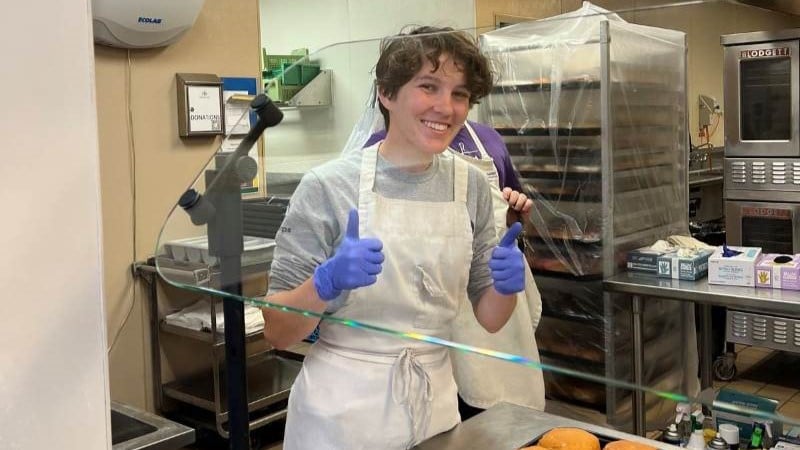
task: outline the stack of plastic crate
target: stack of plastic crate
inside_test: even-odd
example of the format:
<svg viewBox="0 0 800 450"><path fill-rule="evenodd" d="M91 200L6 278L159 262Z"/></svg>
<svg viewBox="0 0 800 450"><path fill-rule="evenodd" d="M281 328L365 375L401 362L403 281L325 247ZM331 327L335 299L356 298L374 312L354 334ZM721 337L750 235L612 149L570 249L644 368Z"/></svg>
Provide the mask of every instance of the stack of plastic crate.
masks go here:
<svg viewBox="0 0 800 450"><path fill-rule="evenodd" d="M262 74L265 84L265 92L274 102L286 103L293 97L320 72L320 65L309 62L307 49L299 49L294 51L289 55L269 55L263 50L264 69Z"/></svg>

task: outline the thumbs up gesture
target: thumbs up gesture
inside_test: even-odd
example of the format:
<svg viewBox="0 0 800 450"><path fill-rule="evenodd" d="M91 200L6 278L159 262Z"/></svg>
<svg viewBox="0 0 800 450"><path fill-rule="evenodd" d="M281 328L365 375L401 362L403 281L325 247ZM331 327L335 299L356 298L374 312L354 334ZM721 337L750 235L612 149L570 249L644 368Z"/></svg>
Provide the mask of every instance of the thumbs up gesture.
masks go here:
<svg viewBox="0 0 800 450"><path fill-rule="evenodd" d="M350 290L373 284L377 281L377 275L381 272L384 259L382 251L382 242L378 239L371 238L363 239L359 238L359 219L357 209L352 209L349 214L345 237L332 257L316 268L313 278L315 288L320 298L326 302L339 296L343 290Z"/></svg>
<svg viewBox="0 0 800 450"><path fill-rule="evenodd" d="M510 295L524 290L525 276L524 269L523 255L516 244L516 240L522 229L522 225L518 221L509 228L492 254L489 264L494 285L495 290L501 294L506 295Z"/></svg>

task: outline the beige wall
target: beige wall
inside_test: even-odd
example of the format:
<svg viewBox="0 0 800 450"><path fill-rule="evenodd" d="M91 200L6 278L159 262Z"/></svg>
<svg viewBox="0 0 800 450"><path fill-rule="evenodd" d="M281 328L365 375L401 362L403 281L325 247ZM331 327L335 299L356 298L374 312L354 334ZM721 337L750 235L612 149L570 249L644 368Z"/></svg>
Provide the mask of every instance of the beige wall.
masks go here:
<svg viewBox="0 0 800 450"><path fill-rule="evenodd" d="M722 81L723 48L720 44L720 35L742 32L800 27L800 17L747 6L718 2L713 4L668 9L663 11L641 12L634 13L632 21L642 24L679 30L687 33L688 47L688 102L690 115L689 122L693 143L698 144L698 98L700 94L710 95L718 100L724 113L725 107L723 96ZM724 142L724 125L720 124L711 141L716 146L722 146Z"/></svg>
<svg viewBox="0 0 800 450"><path fill-rule="evenodd" d="M720 35L730 33L800 27L800 17L722 1L690 6L682 6L636 11L634 10L675 2L670 0L593 0L594 4L607 9L617 11L632 11L620 15L627 21L652 26L678 30L687 33L688 47L688 86L689 124L693 143L698 144L698 95L703 94L716 98L724 110L724 103L722 95L722 48L720 44ZM520 16L542 18L574 10L581 6L581 0L553 0L529 1L521 0L476 0L476 18L478 27L494 25L496 15ZM723 146L724 128L721 123L711 141L716 146Z"/></svg>
<svg viewBox="0 0 800 450"><path fill-rule="evenodd" d="M193 28L179 41L166 48L128 51L95 45L96 81L100 152L104 241L104 280L109 345L131 307L131 313L109 357L111 398L151 409L150 363L145 286L140 283L134 291L130 264L153 255L160 226L181 193L205 165L219 143L219 139L205 138L182 140L178 137L175 72L211 73L221 76L259 77L259 21L257 0L207 0Z"/></svg>
<svg viewBox="0 0 800 450"><path fill-rule="evenodd" d="M535 1L525 0L476 0L476 27L482 30L493 27L496 22L496 16L516 16L530 18L542 18L560 14L565 11L574 9L580 6L580 1L558 0L539 0Z"/></svg>

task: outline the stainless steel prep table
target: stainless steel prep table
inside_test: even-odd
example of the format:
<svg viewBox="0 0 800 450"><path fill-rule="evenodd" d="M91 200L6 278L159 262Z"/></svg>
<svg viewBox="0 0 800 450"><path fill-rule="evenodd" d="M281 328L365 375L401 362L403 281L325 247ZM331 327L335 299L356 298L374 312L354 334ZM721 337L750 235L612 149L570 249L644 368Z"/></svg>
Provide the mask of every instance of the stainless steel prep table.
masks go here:
<svg viewBox="0 0 800 450"><path fill-rule="evenodd" d="M697 303L699 307L700 317L700 356L701 388L708 388L713 386L711 327L711 305L720 306L735 310L775 315L792 315L796 316L800 314L800 291L717 285L709 285L706 278L695 281L689 281L661 278L646 273L624 272L603 280L604 291L631 295L633 309L634 351L633 359L634 371L634 382L640 385L642 378L642 367L643 355L641 319L642 297L652 297ZM644 424L644 394L637 390L638 395L634 395L633 413L640 415L639 420ZM642 430L636 429L638 435Z"/></svg>
<svg viewBox="0 0 800 450"><path fill-rule="evenodd" d="M514 450L520 448L545 432L555 427L573 427L580 428L596 434L618 439L633 440L666 449L678 448L626 433L562 417L507 403L501 403L469 419L447 432L436 436L413 448L419 450Z"/></svg>

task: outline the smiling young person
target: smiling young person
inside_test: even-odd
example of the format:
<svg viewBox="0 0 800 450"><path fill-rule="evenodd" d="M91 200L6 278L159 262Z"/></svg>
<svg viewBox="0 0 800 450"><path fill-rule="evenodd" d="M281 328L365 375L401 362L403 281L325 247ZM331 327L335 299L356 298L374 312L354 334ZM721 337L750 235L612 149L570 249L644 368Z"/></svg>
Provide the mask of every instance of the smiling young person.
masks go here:
<svg viewBox="0 0 800 450"><path fill-rule="evenodd" d="M401 35L384 40L376 70L380 104L387 126L386 138L361 152L352 152L310 171L297 188L278 236L270 277L268 301L397 330L448 337L462 298L469 298L476 321L490 334L502 328L516 306L516 294L525 288L524 258L514 242L521 227L514 225L498 244L489 186L483 173L463 161L443 153L465 121L470 107L491 90L492 74L471 37L457 32L440 33ZM299 342L320 324L319 340L312 346L290 394L284 449L409 448L458 424L457 391L448 349L422 341L409 340L265 308L265 338L278 349Z"/></svg>
<svg viewBox="0 0 800 450"><path fill-rule="evenodd" d="M539 371L465 352L450 351L459 395L459 411L463 421L500 402L512 403L540 410L545 406L543 374ZM489 182L496 230L499 236L504 233L511 222L527 215L533 206L532 201L525 195L502 137L492 127L466 120L448 145L447 151L485 173ZM534 333L541 317L542 301L531 271L526 267L525 291L519 294L516 308L507 323L499 332L490 334L477 322L466 297L461 300L467 307L460 307L452 328L451 339L456 342L519 355L538 362L539 354ZM426 34L452 32L450 28L426 27L415 28L410 34ZM386 129L374 132L365 143L365 148L387 138ZM389 117L389 111L380 104L385 123L396 120ZM391 71L388 75L404 80L403 71ZM437 123L425 123L437 129ZM386 80L383 85L389 85L391 80Z"/></svg>

